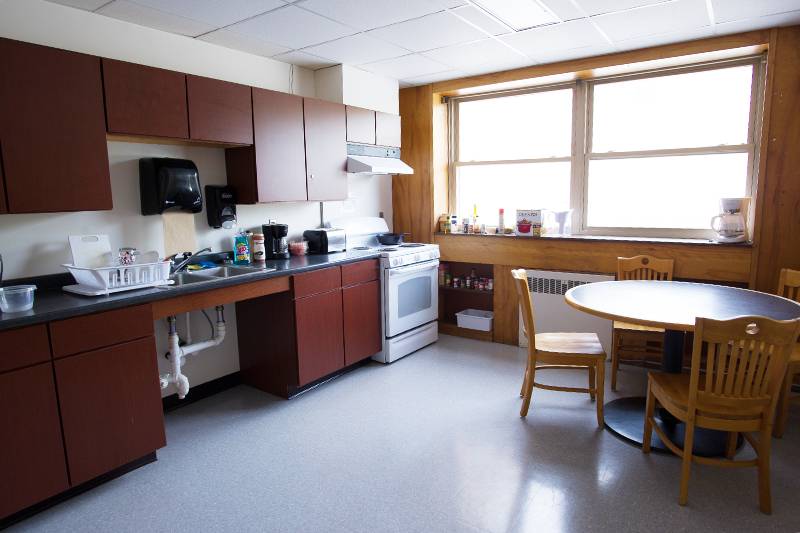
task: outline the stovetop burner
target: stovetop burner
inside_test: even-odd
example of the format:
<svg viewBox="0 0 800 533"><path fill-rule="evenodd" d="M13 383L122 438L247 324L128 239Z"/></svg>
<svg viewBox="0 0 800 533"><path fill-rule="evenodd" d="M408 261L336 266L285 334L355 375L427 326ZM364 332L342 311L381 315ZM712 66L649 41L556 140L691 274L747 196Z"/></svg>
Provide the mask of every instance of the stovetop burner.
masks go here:
<svg viewBox="0 0 800 533"><path fill-rule="evenodd" d="M424 246L424 244L420 243L404 243L399 246L403 248L419 247Z"/></svg>
<svg viewBox="0 0 800 533"><path fill-rule="evenodd" d="M361 251L366 250L370 250L370 247L366 246L355 246L357 247L353 247L352 250L356 250Z"/></svg>
<svg viewBox="0 0 800 533"><path fill-rule="evenodd" d="M397 248L389 247L386 247L379 249L384 252L392 252L397 251Z"/></svg>

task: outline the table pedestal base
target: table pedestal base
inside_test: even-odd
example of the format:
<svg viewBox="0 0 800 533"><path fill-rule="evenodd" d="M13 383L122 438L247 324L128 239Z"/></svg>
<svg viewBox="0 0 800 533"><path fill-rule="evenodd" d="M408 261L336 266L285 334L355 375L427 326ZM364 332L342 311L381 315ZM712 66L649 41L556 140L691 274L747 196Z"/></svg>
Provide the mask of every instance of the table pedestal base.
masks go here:
<svg viewBox="0 0 800 533"><path fill-rule="evenodd" d="M642 446L646 398L642 397L628 397L614 400L605 404L604 409L604 420L606 428L613 434L626 441L639 447ZM724 455L727 441L727 433L703 428L696 428L694 437L693 454L704 457L719 457ZM656 422L672 442L682 448L684 437L684 424L673 420L672 416L664 412L663 420L656 409ZM650 445L653 451L672 454L654 431ZM741 446L743 440L740 435L737 449Z"/></svg>

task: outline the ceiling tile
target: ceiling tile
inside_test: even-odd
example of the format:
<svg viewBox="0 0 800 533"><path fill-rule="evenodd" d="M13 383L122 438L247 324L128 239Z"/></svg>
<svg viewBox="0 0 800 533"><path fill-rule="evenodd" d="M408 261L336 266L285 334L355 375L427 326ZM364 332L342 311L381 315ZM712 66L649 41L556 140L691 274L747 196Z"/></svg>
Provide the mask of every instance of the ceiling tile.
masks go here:
<svg viewBox="0 0 800 533"><path fill-rule="evenodd" d="M467 76L466 73L456 70L450 70L441 72L403 79L401 82L411 86L424 85L441 81L454 79Z"/></svg>
<svg viewBox="0 0 800 533"><path fill-rule="evenodd" d="M305 52L341 63L354 65L382 60L407 55L409 51L400 47L364 34L358 34L304 49Z"/></svg>
<svg viewBox="0 0 800 533"><path fill-rule="evenodd" d="M150 7L168 13L203 22L218 27L226 26L286 5L282 0L228 0L224 1L214 0L132 0L136 3Z"/></svg>
<svg viewBox="0 0 800 533"><path fill-rule="evenodd" d="M499 35L509 33L514 30L490 16L484 11L474 6L464 6L464 7L453 10L452 13L492 35Z"/></svg>
<svg viewBox="0 0 800 533"><path fill-rule="evenodd" d="M229 29L295 49L309 46L336 39L355 33L354 29L294 6L287 6L233 25Z"/></svg>
<svg viewBox="0 0 800 533"><path fill-rule="evenodd" d="M412 54L400 57L367 64L360 66L361 69L378 74L384 75L396 79L403 79L425 75L450 70L447 66L418 54Z"/></svg>
<svg viewBox="0 0 800 533"><path fill-rule="evenodd" d="M541 2L553 12L557 17L563 21L586 17L587 15L577 4L570 0L541 0Z"/></svg>
<svg viewBox="0 0 800 533"><path fill-rule="evenodd" d="M525 67L538 64L530 58L520 60L500 61L489 62L478 65L474 65L467 68L463 69L466 74L471 76L504 71Z"/></svg>
<svg viewBox="0 0 800 533"><path fill-rule="evenodd" d="M160 11L125 0L116 0L95 11L100 14L144 26L168 32L189 36L196 36L214 30L215 27L205 23Z"/></svg>
<svg viewBox="0 0 800 533"><path fill-rule="evenodd" d="M722 35L775 27L796 25L800 24L800 10L786 13L761 17L744 19L731 22L719 23L714 26L714 33L718 35Z"/></svg>
<svg viewBox="0 0 800 533"><path fill-rule="evenodd" d="M101 7L109 2L109 0L48 0L52 3L61 4L67 6L73 7L86 10L93 11Z"/></svg>
<svg viewBox="0 0 800 533"><path fill-rule="evenodd" d="M545 49L535 56L535 60L540 64L544 64L570 60L574 59L591 57L603 55L611 53L617 50L612 45L605 43L603 44L581 47L564 50L549 50Z"/></svg>
<svg viewBox="0 0 800 533"><path fill-rule="evenodd" d="M703 27L710 24L704 0L679 0L672 2L639 8L623 12L599 16L591 18L611 40L616 42L649 35L686 31Z"/></svg>
<svg viewBox="0 0 800 533"><path fill-rule="evenodd" d="M712 0L713 9L716 22L721 23L745 19L751 19L764 16L785 13L797 10L800 10L800 0Z"/></svg>
<svg viewBox="0 0 800 533"><path fill-rule="evenodd" d="M416 51L423 51L480 39L486 37L484 33L449 12L441 12L435 14L370 31L370 35L388 41L405 48Z"/></svg>
<svg viewBox="0 0 800 533"><path fill-rule="evenodd" d="M251 36L238 33L228 29L220 29L198 37L198 39L225 47L262 56L268 57L289 51L289 48L265 41L259 39Z"/></svg>
<svg viewBox="0 0 800 533"><path fill-rule="evenodd" d="M366 30L381 27L416 18L445 9L442 3L425 0L405 0L401 1L391 0L307 0L297 5L309 10L360 30Z"/></svg>
<svg viewBox="0 0 800 533"><path fill-rule="evenodd" d="M621 41L615 42L615 46L620 50L632 50L657 46L679 42L684 42L709 37L714 34L712 25L683 32L673 32L647 36Z"/></svg>
<svg viewBox="0 0 800 533"><path fill-rule="evenodd" d="M423 56L458 70L467 70L481 66L488 63L495 64L504 64L516 62L521 63L529 61L527 57L516 52L495 39L488 38L482 41L436 49L422 53Z"/></svg>
<svg viewBox="0 0 800 533"><path fill-rule="evenodd" d="M537 60L539 55L555 51L566 50L591 46L602 46L608 44L603 37L586 18L557 24L540 27L500 37L501 40Z"/></svg>
<svg viewBox="0 0 800 533"><path fill-rule="evenodd" d="M580 7L590 16L607 13L619 12L634 8L672 1L673 0L576 0Z"/></svg>
<svg viewBox="0 0 800 533"><path fill-rule="evenodd" d="M337 62L332 61L299 51L293 51L273 56L273 59L284 62L315 70L337 64Z"/></svg>

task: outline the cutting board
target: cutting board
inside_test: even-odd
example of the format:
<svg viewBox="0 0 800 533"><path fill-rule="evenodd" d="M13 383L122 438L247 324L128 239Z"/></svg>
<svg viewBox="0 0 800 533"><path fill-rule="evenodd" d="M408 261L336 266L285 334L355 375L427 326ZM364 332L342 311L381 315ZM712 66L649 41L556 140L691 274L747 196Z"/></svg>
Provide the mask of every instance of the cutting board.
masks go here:
<svg viewBox="0 0 800 533"><path fill-rule="evenodd" d="M69 240L74 266L89 268L96 268L108 266L111 259L111 248L108 236L101 234L90 234L88 235L70 235Z"/></svg>

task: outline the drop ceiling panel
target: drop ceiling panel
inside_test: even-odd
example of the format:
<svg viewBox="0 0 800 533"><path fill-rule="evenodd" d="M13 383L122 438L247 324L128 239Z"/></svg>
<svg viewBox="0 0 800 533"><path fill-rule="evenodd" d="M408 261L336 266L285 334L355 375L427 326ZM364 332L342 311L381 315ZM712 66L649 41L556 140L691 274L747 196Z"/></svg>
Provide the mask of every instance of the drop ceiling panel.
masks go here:
<svg viewBox="0 0 800 533"><path fill-rule="evenodd" d="M86 10L93 11L101 7L109 2L109 0L50 0L51 2L77 8Z"/></svg>
<svg viewBox="0 0 800 533"><path fill-rule="evenodd" d="M257 55L268 57L289 51L289 48L265 41L249 35L242 34L226 29L220 29L201 36L198 39L229 48Z"/></svg>
<svg viewBox="0 0 800 533"><path fill-rule="evenodd" d="M654 35L666 33L675 33L697 29L710 24L706 7L705 0L679 0L672 2L659 4L591 18L612 41L621 41L649 35Z"/></svg>
<svg viewBox="0 0 800 533"><path fill-rule="evenodd" d="M100 14L151 28L187 36L197 36L215 29L214 26L198 21L167 13L125 0L116 0L95 11Z"/></svg>
<svg viewBox="0 0 800 533"><path fill-rule="evenodd" d="M759 29L772 28L772 27L796 25L800 24L800 10L780 14L754 18L745 19L723 23L719 23L714 26L714 33L720 35L736 33Z"/></svg>
<svg viewBox="0 0 800 533"><path fill-rule="evenodd" d="M496 40L488 38L485 40L432 50L421 54L428 58L458 70L466 71L488 63L497 64L522 63L529 61L527 57L513 50Z"/></svg>
<svg viewBox="0 0 800 533"><path fill-rule="evenodd" d="M217 0L132 0L136 3L143 5L168 13L203 22L216 27L226 26L286 5L282 0L227 0L223 1Z"/></svg>
<svg viewBox="0 0 800 533"><path fill-rule="evenodd" d="M337 64L337 62L329 60L308 54L301 51L292 51L274 56L273 59L280 61L315 70Z"/></svg>
<svg viewBox="0 0 800 533"><path fill-rule="evenodd" d="M408 54L409 50L400 47L364 34L358 34L304 49L305 52L341 63L355 65L393 58Z"/></svg>
<svg viewBox="0 0 800 533"><path fill-rule="evenodd" d="M370 31L368 35L385 40L412 51L423 51L480 39L487 35L449 12L441 12L435 14Z"/></svg>
<svg viewBox="0 0 800 533"><path fill-rule="evenodd" d="M620 50L632 50L651 47L681 41L681 42L694 40L713 36L714 31L712 26L704 26L704 27L683 32L652 35L615 42L615 46Z"/></svg>
<svg viewBox="0 0 800 533"><path fill-rule="evenodd" d="M570 60L579 58L599 56L615 52L615 47L609 44L595 45L577 48L562 50L551 50L543 49L533 58L539 63L544 64Z"/></svg>
<svg viewBox="0 0 800 533"><path fill-rule="evenodd" d="M478 27L487 33L493 35L499 35L509 33L514 30L490 16L485 11L473 6L465 6L452 11L457 16Z"/></svg>
<svg viewBox="0 0 800 533"><path fill-rule="evenodd" d="M298 49L347 36L356 33L354 29L292 5L264 14L230 26L231 30L294 49Z"/></svg>
<svg viewBox="0 0 800 533"><path fill-rule="evenodd" d="M423 85L440 81L454 79L467 76L467 73L455 70L449 70L441 72L415 77L405 79L401 80L409 86Z"/></svg>
<svg viewBox="0 0 800 533"><path fill-rule="evenodd" d="M634 8L668 2L672 0L577 0L576 3L590 16L607 13L618 12L628 10ZM545 0L545 4L549 1Z"/></svg>
<svg viewBox="0 0 800 533"><path fill-rule="evenodd" d="M800 0L712 0L712 4L716 22L727 22L745 19L753 19L764 16L785 13L793 11L800 10Z"/></svg>
<svg viewBox="0 0 800 533"><path fill-rule="evenodd" d="M500 37L500 39L520 51L534 58L542 54L562 50L604 45L609 44L586 18L554 25L544 26Z"/></svg>
<svg viewBox="0 0 800 533"><path fill-rule="evenodd" d="M403 79L421 76L451 70L448 66L440 63L418 54L411 54L406 56L362 65L360 68L367 71L397 79Z"/></svg>
<svg viewBox="0 0 800 533"><path fill-rule="evenodd" d="M585 17L586 13L574 2L571 0L542 0L542 4L549 8L560 20L565 21Z"/></svg>
<svg viewBox="0 0 800 533"><path fill-rule="evenodd" d="M420 17L445 9L445 3L435 2L427 0L307 0L299 4L303 8L361 30L365 30L385 26Z"/></svg>

